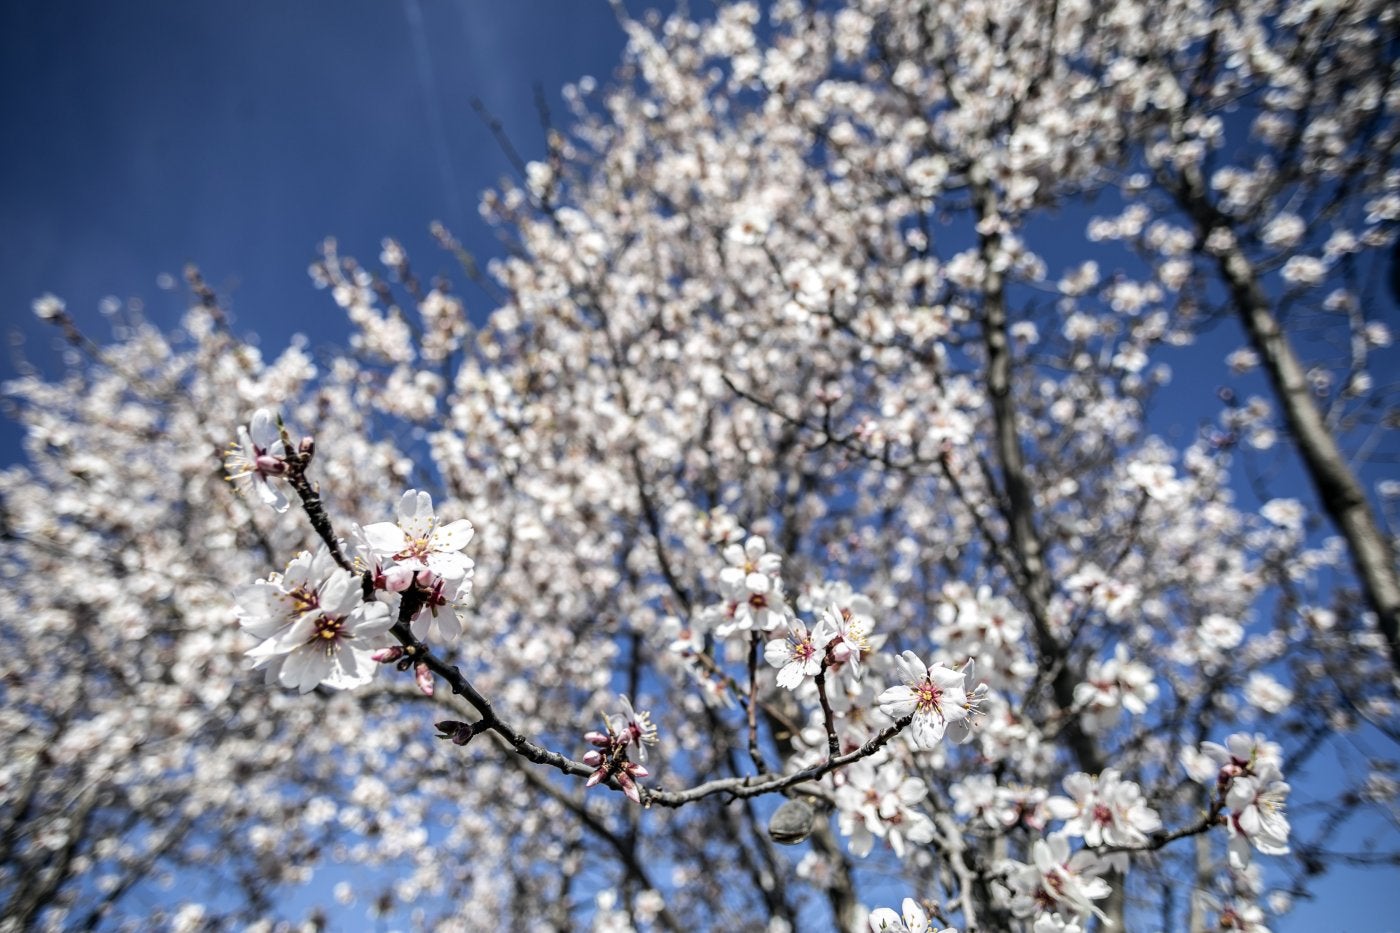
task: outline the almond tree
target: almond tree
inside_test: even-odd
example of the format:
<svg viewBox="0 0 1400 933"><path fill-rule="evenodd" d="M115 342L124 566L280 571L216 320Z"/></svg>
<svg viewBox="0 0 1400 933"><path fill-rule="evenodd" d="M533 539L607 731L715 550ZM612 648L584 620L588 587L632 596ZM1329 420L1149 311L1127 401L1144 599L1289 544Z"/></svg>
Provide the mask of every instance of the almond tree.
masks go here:
<svg viewBox="0 0 1400 933"><path fill-rule="evenodd" d="M571 127L481 203L505 254L481 273L446 229L435 232L473 287L420 278L397 242L367 266L326 245L312 275L349 317L348 350L289 348L270 360L237 334L195 269L181 331L169 335L131 315L100 345L50 296L35 302L75 351L62 380L28 374L7 387L27 434L26 464L0 474L6 580L0 886L5 928L220 928L363 924L365 912L414 929L912 929L1263 929L1328 868L1395 861L1395 559L1377 504L1362 484L1395 450L1371 359L1390 343L1373 286L1399 219L1395 13L1378 4L929 3L865 0L846 6L730 3L711 21L621 19L629 52L611 87L566 87ZM1172 362L1216 384L1261 365L1283 417L1241 377L1185 436L1171 431ZM1233 315L1249 345L1220 360L1201 330ZM1295 443L1307 480L1265 473L1264 450ZM1337 833L1365 822L1385 827L1365 852L1340 847ZM1340 336L1346 358L1298 361L1301 345Z"/></svg>

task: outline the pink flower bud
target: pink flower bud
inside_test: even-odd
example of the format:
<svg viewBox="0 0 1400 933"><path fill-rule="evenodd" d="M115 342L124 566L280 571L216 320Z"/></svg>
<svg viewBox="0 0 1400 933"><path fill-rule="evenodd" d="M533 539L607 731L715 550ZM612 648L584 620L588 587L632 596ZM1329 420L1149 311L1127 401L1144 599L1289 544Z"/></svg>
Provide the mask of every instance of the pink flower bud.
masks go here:
<svg viewBox="0 0 1400 933"><path fill-rule="evenodd" d="M431 697L434 693L434 683L432 673L426 662L419 662L415 667L415 680L418 687L425 696Z"/></svg>
<svg viewBox="0 0 1400 933"><path fill-rule="evenodd" d="M625 771L616 775L616 779L626 796L635 803L641 804L640 793L635 783Z"/></svg>
<svg viewBox="0 0 1400 933"><path fill-rule="evenodd" d="M267 454L258 454L254 460L254 465L257 471L266 476L279 476L285 474L287 470L287 463L280 458Z"/></svg>
<svg viewBox="0 0 1400 933"><path fill-rule="evenodd" d="M411 586L414 576L414 570L397 566L384 571L384 588L391 592L403 592Z"/></svg>
<svg viewBox="0 0 1400 933"><path fill-rule="evenodd" d="M601 752L596 750L590 750L583 755L583 762L590 766L596 767L604 762L605 758Z"/></svg>
<svg viewBox="0 0 1400 933"><path fill-rule="evenodd" d="M380 663L391 663L398 660L403 654L403 647L395 646L380 649L372 653L371 658L374 661Z"/></svg>
<svg viewBox="0 0 1400 933"><path fill-rule="evenodd" d="M592 744L601 748L608 747L613 744L613 738L608 734L596 731L592 731L584 734L584 739Z"/></svg>

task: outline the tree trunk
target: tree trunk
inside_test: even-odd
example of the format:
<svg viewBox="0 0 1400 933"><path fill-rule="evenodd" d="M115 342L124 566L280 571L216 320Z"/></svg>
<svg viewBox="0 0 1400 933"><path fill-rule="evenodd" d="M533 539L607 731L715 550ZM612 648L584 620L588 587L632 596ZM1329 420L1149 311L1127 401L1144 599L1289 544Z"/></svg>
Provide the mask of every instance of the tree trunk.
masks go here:
<svg viewBox="0 0 1400 933"><path fill-rule="evenodd" d="M1232 238L1231 245L1215 254L1235 308L1272 385L1287 426L1299 450L1308 475L1326 513L1347 542L1364 597L1376 615L1378 627L1386 643L1393 668L1400 675L1400 579L1394 555L1362 488L1311 394L1305 371L1274 315L1252 264ZM1229 228L1231 222L1208 201L1200 174L1187 171L1175 193L1197 223L1203 237L1216 228Z"/></svg>

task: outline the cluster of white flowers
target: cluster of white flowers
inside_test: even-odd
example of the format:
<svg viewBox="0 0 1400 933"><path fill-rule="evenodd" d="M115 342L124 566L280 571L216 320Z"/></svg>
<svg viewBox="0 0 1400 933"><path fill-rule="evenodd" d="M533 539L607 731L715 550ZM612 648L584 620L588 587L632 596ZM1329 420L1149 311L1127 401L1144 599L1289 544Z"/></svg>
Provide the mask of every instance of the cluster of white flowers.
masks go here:
<svg viewBox="0 0 1400 933"><path fill-rule="evenodd" d="M950 927L939 930L930 925L928 914L914 899L906 897L901 904L901 913L896 913L892 908L882 907L872 911L869 918L869 923L872 933L958 933L956 928Z"/></svg>
<svg viewBox="0 0 1400 933"><path fill-rule="evenodd" d="M1065 777L1063 785L1069 796L1055 796L1046 800L1044 806L1051 818L1065 821L1062 831L1067 836L1082 837L1088 847L1097 848L1104 846L1134 848L1146 845L1149 834L1161 829L1162 823L1159 815L1145 803L1138 783L1121 779L1120 773L1112 768L1096 776L1078 772ZM1118 871L1127 871L1128 852L1117 851L1106 858Z"/></svg>
<svg viewBox="0 0 1400 933"><path fill-rule="evenodd" d="M786 601L781 573L782 558L779 554L769 551L764 537L753 535L742 544L728 544L721 552L726 565L719 574L720 591L724 601L722 605L711 608L708 614L717 636L723 638L744 634L773 632L792 618L792 612Z"/></svg>
<svg viewBox="0 0 1400 933"><path fill-rule="evenodd" d="M1285 815L1285 802L1290 790L1282 775L1282 748L1258 734L1236 733L1228 737L1224 745L1211 742L1202 743L1199 750L1185 749L1182 755L1183 764L1191 778L1215 790L1220 807L1230 809L1225 818L1230 839L1229 850L1232 865L1239 869L1249 866L1253 849L1268 855L1283 855L1289 852L1290 825Z"/></svg>
<svg viewBox="0 0 1400 933"><path fill-rule="evenodd" d="M1003 830L1020 825L1037 830L1043 829L1045 818L1043 805L1048 797L1046 790L1021 784L999 784L994 776L987 774L972 774L950 787L955 814L970 819L977 819L993 830Z"/></svg>
<svg viewBox="0 0 1400 933"><path fill-rule="evenodd" d="M1093 903L1106 897L1112 892L1109 883L1100 876L1110 868L1109 863L1087 848L1071 852L1068 836L1062 832L1033 842L1030 863L1009 861L1006 866L1010 910L1018 917L1036 917L1038 931L1042 920L1063 924L1080 921L1091 913L1102 919L1105 914ZM1052 925L1049 929L1064 929Z"/></svg>
<svg viewBox="0 0 1400 933"><path fill-rule="evenodd" d="M1114 726L1123 711L1136 715L1142 715L1159 694L1151 669L1144 664L1131 660L1126 646L1121 643L1115 647L1114 656L1104 661L1094 661L1089 664L1084 681L1076 686L1074 696L1075 704L1082 709L1085 724L1095 732Z"/></svg>
<svg viewBox="0 0 1400 933"><path fill-rule="evenodd" d="M1138 587L1109 575L1096 564L1088 563L1065 580L1065 589L1080 603L1100 611L1110 620L1120 620L1137 604L1141 594Z"/></svg>
<svg viewBox="0 0 1400 933"><path fill-rule="evenodd" d="M321 684L341 690L360 686L372 679L377 666L371 655L389 645L385 636L393 621L388 603L365 599L359 576L338 566L324 545L317 553L301 552L280 575L276 573L243 589L238 595L240 625L261 642L247 653L255 669L265 670L268 681L307 692Z"/></svg>
<svg viewBox="0 0 1400 933"><path fill-rule="evenodd" d="M402 497L397 509L398 521L368 524L355 535L361 540L360 558L371 569L376 589L399 594L414 585L423 591L424 609L416 614L411 624L413 636L421 640L434 639L449 642L456 640L462 631L461 606L473 586L474 562L461 553L474 535L473 525L464 518L439 526L429 493L410 489Z"/></svg>
<svg viewBox="0 0 1400 933"><path fill-rule="evenodd" d="M1170 464L1133 461L1127 465L1128 478L1135 485L1140 488L1151 498L1168 503L1175 501L1180 495L1182 484L1175 477L1174 471Z"/></svg>
<svg viewBox="0 0 1400 933"><path fill-rule="evenodd" d="M993 593L990 587L982 586L975 590L959 582L945 584L936 612L938 624L931 633L934 642L942 646L947 656L975 658L978 671L984 680L997 687L1023 682L1034 674L1035 669L1026 653L1024 645L1025 617L1006 596Z"/></svg>
<svg viewBox="0 0 1400 933"><path fill-rule="evenodd" d="M399 501L397 522L381 522L350 529L356 570L341 566L328 546L297 555L284 570L243 588L237 595L239 625L260 642L247 652L254 668L264 670L268 681L307 692L319 685L346 690L370 682L380 661L403 659L388 633L398 616L406 594L411 593L415 610L409 625L414 639L452 641L462 634L461 603L472 590L474 563L460 551L470 542L474 528L465 518L439 525L429 493L409 489ZM286 475L287 463L276 416L260 408L247 428L239 427L240 441L228 454L229 478L250 484L260 499L280 513L288 504L269 479ZM420 687L431 694L431 676L420 664L416 673Z"/></svg>
<svg viewBox="0 0 1400 933"><path fill-rule="evenodd" d="M903 857L910 845L926 845L934 839L934 824L928 816L916 808L928 795L928 788L922 780L905 772L898 762L891 761L876 767L867 762L861 762L846 770L836 796L841 834L848 837L851 853L862 858L869 854L876 838L884 839L898 857Z"/></svg>

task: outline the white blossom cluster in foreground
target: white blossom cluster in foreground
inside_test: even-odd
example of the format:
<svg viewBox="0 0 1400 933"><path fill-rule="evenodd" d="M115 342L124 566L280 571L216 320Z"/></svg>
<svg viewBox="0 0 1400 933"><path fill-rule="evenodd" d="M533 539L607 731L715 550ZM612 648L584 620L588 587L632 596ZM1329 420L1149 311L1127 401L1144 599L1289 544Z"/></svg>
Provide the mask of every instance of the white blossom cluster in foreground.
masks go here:
<svg viewBox="0 0 1400 933"><path fill-rule="evenodd" d="M955 670L906 650L896 657L876 650L866 633L874 626L875 604L845 584L827 584L809 604L811 620L787 600L782 579L782 557L723 512L713 512L701 523L720 552L712 562L715 592L722 598L697 616L714 636L750 653L747 704L759 702L759 651L774 672L771 685L796 697L810 724L811 752L792 759L810 781L830 778L829 801L852 856L866 858L879 838L901 860L949 838L926 811L930 787L889 752L891 740L903 737L911 754L938 750L945 736L964 743L997 723L981 723L982 707L998 697L986 680L970 683L975 657ZM440 524L428 493L409 489L398 502L398 521L350 526L350 548L325 519L321 497L305 476L316 443L304 439L294 454L280 420L260 408L225 457L229 478L279 513L286 511L285 481L293 486L323 543L316 553L302 552L281 572L246 587L239 598L239 622L259 642L247 652L251 667L267 671L267 681L307 692L319 686L346 690L367 685L381 663L415 670L416 688L434 697L436 672L474 707L480 719L437 723L438 735L461 747L483 732L499 732L530 760L576 774L581 764L521 738L455 668L434 671L426 640L448 648L464 631L459 602L471 592L475 562L463 554L474 530L465 518ZM1205 818L1175 834L1164 834L1161 816L1145 802L1141 786L1109 768L1096 776L1076 771L1063 779L1066 796L1035 795L992 827L1022 825L1044 834L1031 840L1027 862L1006 858L989 873L1003 917L1031 921L1037 932L1079 930L1090 917L1112 924L1099 903L1114 893L1108 877L1125 878L1135 852L1153 852L1166 840L1226 826L1232 870L1248 869L1252 847L1272 856L1289 854L1279 745L1240 733L1223 746L1208 742L1181 750L1186 771L1213 792ZM591 747L581 758L588 788L607 781L637 804L680 806L720 792L742 797L803 787L807 780L730 779L675 792L644 787L646 748L661 741L650 711L637 712L624 694L621 712L582 737ZM1139 716L1157 696L1149 668L1129 661L1120 644L1111 660L1091 667L1074 692L1086 724L1118 705ZM816 814L808 803L788 803L768 827L775 842L804 843L816 827ZM871 930L929 930L925 908L906 897L901 916L884 907L869 914ZM687 661L704 651L693 632L668 647ZM760 773L765 772L755 718L750 717L749 750ZM971 816L982 807L954 786L955 813ZM1092 564L1093 584L1067 583L1093 593L1110 584ZM998 794L993 781L977 791L994 806ZM995 613L1013 615L1012 603L990 601ZM874 672L883 672L896 683L879 690Z"/></svg>
<svg viewBox="0 0 1400 933"><path fill-rule="evenodd" d="M0 470L0 930L238 929L927 931L1268 930L1328 872L1391 867L1400 849L1396 695L1400 606L1395 557L1394 386L1386 287L1400 223L1398 12L1379 0L1338 3L778 1L724 3L710 19L622 17L629 45L618 75L565 88L570 125L479 206L510 248L463 289L448 278L462 247L439 226L440 255L413 258L394 240L367 263L326 244L311 277L350 322L346 350L317 333L275 352L238 333L219 296L189 269L190 308L169 333L112 301L110 338L85 331L58 297L34 305L69 348L61 375L27 367L4 391L25 432L25 463Z"/></svg>
<svg viewBox="0 0 1400 933"><path fill-rule="evenodd" d="M387 635L406 590L413 589L420 606L410 628L416 638L454 639L462 632L458 601L470 594L474 564L460 553L472 537L472 525L464 519L438 526L429 493L409 489L398 504L398 522L381 522L351 529L355 563L369 578L368 593L360 574L338 565L325 544L314 554L302 551L284 570L246 588L238 597L241 627L261 642L247 652L255 668L265 669L267 680L308 692L320 684L339 689L363 686L375 675L375 661L400 658ZM261 498L275 508L286 499L280 491L261 492L272 485L268 474L255 472L253 481ZM253 426L271 423L266 410L254 414ZM225 462L235 462L243 456L240 447Z"/></svg>

